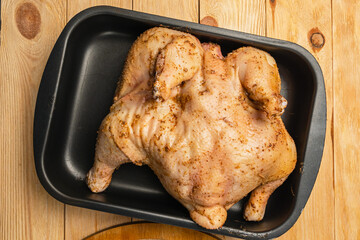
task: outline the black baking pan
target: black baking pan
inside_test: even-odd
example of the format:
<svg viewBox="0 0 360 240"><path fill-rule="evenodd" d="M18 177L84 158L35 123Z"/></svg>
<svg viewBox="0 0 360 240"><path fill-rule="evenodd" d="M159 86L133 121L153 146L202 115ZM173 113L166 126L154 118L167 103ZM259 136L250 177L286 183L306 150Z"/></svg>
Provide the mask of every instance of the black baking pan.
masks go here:
<svg viewBox="0 0 360 240"><path fill-rule="evenodd" d="M254 239L263 238L274 238L284 233L295 223L306 203L313 187L320 165L324 144L326 124L326 102L323 76L320 67L312 55L302 47L293 43L219 28L106 6L101 6L88 9L78 14L67 24L56 43L48 60L41 82L37 98L34 123L34 150L36 169L40 181L49 194L63 203L163 223L214 233L237 237ZM298 161L294 171L283 185L273 193L268 203L265 218L260 222L246 222L242 216L243 205L246 199L241 200L228 211L227 221L222 228L215 230L207 230L200 227L190 219L188 211L165 191L152 171L146 166L140 167L130 164L123 165L115 172L110 186L105 192L97 194L91 193L85 182L86 174L93 164L94 152L98 126L109 111L118 80L129 49L137 37L147 29L160 25L188 32L196 36L203 42L214 42L220 44L224 55L233 50L245 45L260 48L270 53L277 62L282 80L282 94L288 101L288 106L283 116L286 127L295 141L298 153Z"/></svg>

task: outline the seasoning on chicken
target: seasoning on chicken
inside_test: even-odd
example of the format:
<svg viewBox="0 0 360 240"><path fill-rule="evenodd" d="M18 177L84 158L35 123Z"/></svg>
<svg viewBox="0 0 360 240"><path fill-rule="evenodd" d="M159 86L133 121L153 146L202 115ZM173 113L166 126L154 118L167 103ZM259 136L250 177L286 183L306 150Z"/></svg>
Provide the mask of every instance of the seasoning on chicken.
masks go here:
<svg viewBox="0 0 360 240"><path fill-rule="evenodd" d="M131 162L137 165L147 164L158 177L165 189L189 211L192 219L198 224L207 229L216 229L223 225L227 217L227 209L251 192L249 200L244 211L244 218L249 221L259 221L263 218L268 198L276 188L280 186L294 169L296 162L296 148L280 117L288 103L280 94L280 78L275 60L268 53L252 47L241 47L223 58L219 45L208 43L201 44L198 39L190 34L165 28L158 27L147 30L135 42L130 51L109 113L103 121L98 133L94 165L87 175L88 186L94 192L104 191L110 183L114 170L124 163Z"/></svg>

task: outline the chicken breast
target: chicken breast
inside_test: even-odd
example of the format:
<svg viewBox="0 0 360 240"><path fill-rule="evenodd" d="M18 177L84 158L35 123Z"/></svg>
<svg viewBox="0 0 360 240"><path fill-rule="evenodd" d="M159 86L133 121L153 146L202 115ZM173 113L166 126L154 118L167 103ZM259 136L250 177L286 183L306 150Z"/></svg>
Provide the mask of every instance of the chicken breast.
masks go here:
<svg viewBox="0 0 360 240"><path fill-rule="evenodd" d="M268 198L276 188L280 186L294 169L296 162L296 148L293 140L286 130L280 116L288 103L280 94L281 81L275 60L266 52L250 47L244 47L234 51L224 58L219 45L208 43L201 44L199 40L190 34L165 28L158 27L147 30L134 43L129 53L114 99L114 103L99 129L94 164L87 176L87 184L94 193L104 191L110 183L113 172L122 164L129 162L139 165L146 164L153 170L166 190L188 210L192 219L201 226L208 229L216 229L223 225L227 217L227 209L251 192L249 200L244 211L244 219L251 221L259 221L263 218Z"/></svg>

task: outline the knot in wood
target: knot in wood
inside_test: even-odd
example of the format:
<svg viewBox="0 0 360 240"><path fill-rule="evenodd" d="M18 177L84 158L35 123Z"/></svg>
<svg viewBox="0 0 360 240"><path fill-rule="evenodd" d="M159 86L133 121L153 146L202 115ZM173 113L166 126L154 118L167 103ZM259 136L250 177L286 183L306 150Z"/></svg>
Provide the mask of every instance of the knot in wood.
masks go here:
<svg viewBox="0 0 360 240"><path fill-rule="evenodd" d="M312 34L310 38L310 41L313 47L318 48L322 48L324 46L325 40L325 39L322 33L320 32L316 32Z"/></svg>
<svg viewBox="0 0 360 240"><path fill-rule="evenodd" d="M28 39L32 39L37 35L40 30L41 21L41 17L39 12L35 5L29 2L26 2L17 7L15 14L15 18L17 27L22 36L23 36Z"/></svg>
<svg viewBox="0 0 360 240"><path fill-rule="evenodd" d="M218 23L217 23L216 19L210 16L207 16L203 18L200 22L202 24L212 26L218 27Z"/></svg>

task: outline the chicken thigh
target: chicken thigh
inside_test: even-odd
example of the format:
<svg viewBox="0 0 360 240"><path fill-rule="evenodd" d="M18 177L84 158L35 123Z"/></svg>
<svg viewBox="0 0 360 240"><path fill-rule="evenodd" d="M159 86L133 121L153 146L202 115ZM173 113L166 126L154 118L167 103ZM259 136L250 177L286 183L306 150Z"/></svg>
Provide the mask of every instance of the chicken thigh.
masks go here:
<svg viewBox="0 0 360 240"><path fill-rule="evenodd" d="M114 170L124 163L131 162L137 165L147 164L158 177L165 189L189 211L192 219L201 226L208 229L216 229L223 225L227 217L227 209L251 192L250 198L245 207L244 218L250 221L259 221L263 218L268 198L276 188L280 186L294 169L296 162L296 147L280 118L288 102L280 95L280 78L275 60L266 52L250 47L242 47L223 57L219 45L208 43L201 44L198 39L190 34L165 28L158 27L147 30L134 43L130 51L109 113L103 121L99 129L94 164L87 176L87 184L94 193L104 191L110 183Z"/></svg>

